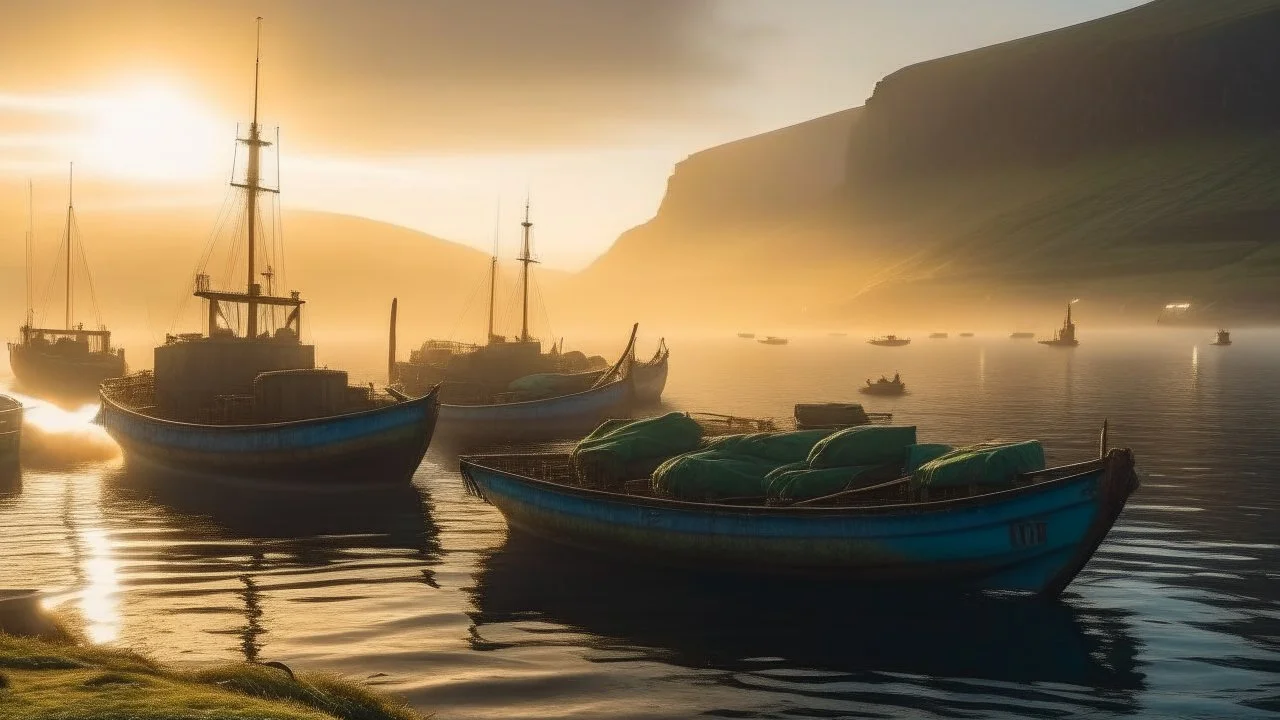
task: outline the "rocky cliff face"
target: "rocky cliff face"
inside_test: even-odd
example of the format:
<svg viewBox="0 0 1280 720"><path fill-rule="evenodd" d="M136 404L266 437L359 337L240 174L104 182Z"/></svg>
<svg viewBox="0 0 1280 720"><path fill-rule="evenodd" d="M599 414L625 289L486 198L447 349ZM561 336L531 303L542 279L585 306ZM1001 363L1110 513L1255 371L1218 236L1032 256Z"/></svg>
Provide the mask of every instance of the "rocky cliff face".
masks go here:
<svg viewBox="0 0 1280 720"><path fill-rule="evenodd" d="M879 82L850 141L849 175L854 184L880 186L925 174L950 176L1010 167L1054 167L1089 154L1207 134L1268 131L1280 128L1280 5L1272 0L1205 2L1201 0L1161 0L1107 18L902 69Z"/></svg>
<svg viewBox="0 0 1280 720"><path fill-rule="evenodd" d="M699 153L678 166L656 219L630 231L577 282L611 288L635 288L669 279L687 294L683 304L718 299L742 309L822 322L991 315L995 307L1039 303L1051 313L1065 296L1106 297L1111 309L1153 319L1165 301L1195 297L1252 316L1280 314L1280 144L1280 0L1158 0L1130 11L1069 28L905 68L881 80L865 107ZM833 152L843 152L845 181L832 193ZM843 124L846 138L832 137Z"/></svg>

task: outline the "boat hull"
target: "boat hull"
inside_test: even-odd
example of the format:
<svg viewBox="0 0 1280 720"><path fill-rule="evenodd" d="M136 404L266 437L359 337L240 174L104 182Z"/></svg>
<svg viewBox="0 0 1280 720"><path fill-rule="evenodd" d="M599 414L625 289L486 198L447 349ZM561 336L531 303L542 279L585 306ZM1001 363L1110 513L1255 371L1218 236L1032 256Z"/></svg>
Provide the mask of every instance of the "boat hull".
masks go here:
<svg viewBox="0 0 1280 720"><path fill-rule="evenodd" d="M608 553L652 563L751 573L832 576L861 581L942 583L952 587L1057 595L1073 579L1105 537L1137 483L1131 453L1122 449L1070 475L1011 490L968 499L871 508L739 507L645 498L560 485L496 470L463 458L461 468L470 489L500 510L513 530L573 547Z"/></svg>
<svg viewBox="0 0 1280 720"><path fill-rule="evenodd" d="M439 406L435 392L378 409L328 417L281 423L242 425L206 425L169 421L148 416L122 406L103 393L99 422L120 446L130 468L240 479L321 484L408 483L426 452L437 421Z"/></svg>
<svg viewBox="0 0 1280 720"><path fill-rule="evenodd" d="M635 397L633 380L630 377L582 392L538 400L500 404L474 405L440 404L439 434L443 439L508 439L531 440L556 438L591 429L606 419L628 416Z"/></svg>
<svg viewBox="0 0 1280 720"><path fill-rule="evenodd" d="M634 399L637 404L649 406L659 404L668 378L668 354L664 353L661 358L644 364L637 363L632 368L631 373L634 390Z"/></svg>
<svg viewBox="0 0 1280 720"><path fill-rule="evenodd" d="M33 394L72 398L91 398L95 396L101 383L107 380L124 376L127 372L127 366L122 356L111 354L92 354L86 359L63 357L55 354L39 352L21 344L11 343L8 348L11 368L16 379L23 389L28 390Z"/></svg>
<svg viewBox="0 0 1280 720"><path fill-rule="evenodd" d="M17 468L19 464L21 438L24 408L20 403L4 395L0 395L0 473L7 473Z"/></svg>

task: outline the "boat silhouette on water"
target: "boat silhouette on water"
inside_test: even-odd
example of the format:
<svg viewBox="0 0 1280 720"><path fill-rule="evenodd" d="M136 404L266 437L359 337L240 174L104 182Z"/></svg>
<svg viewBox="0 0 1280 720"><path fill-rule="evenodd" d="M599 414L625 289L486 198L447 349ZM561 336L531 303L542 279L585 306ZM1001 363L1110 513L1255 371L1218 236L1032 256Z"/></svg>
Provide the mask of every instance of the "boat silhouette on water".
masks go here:
<svg viewBox="0 0 1280 720"><path fill-rule="evenodd" d="M1066 305L1066 315L1062 328L1055 332L1054 338L1050 340L1039 340L1039 344L1056 347L1074 347L1079 345L1079 342L1075 335L1076 327L1073 321L1071 307L1075 300Z"/></svg>
<svg viewBox="0 0 1280 720"><path fill-rule="evenodd" d="M1010 338L1013 339L1030 339L1034 338L1035 333L1031 332L1022 332L1020 331L1011 333Z"/></svg>
<svg viewBox="0 0 1280 720"><path fill-rule="evenodd" d="M531 453L461 457L460 466L468 491L495 506L504 516L512 532L620 560L735 575L783 575L831 578L860 583L940 585L953 590L1006 591L1055 597L1065 589L1103 541L1138 484L1130 449L1108 449L1104 424L1099 457L1083 462L1014 475L1005 486L956 486L941 490L919 489L910 476L799 502L772 504L753 498L706 501L679 500L653 492L648 482L611 482L583 475L569 453Z"/></svg>
<svg viewBox="0 0 1280 720"><path fill-rule="evenodd" d="M885 336L869 339L867 342L872 345L886 347L895 347L904 346L910 344L911 338L901 338L895 335L890 334Z"/></svg>
<svg viewBox="0 0 1280 720"><path fill-rule="evenodd" d="M96 328L86 329L83 324L74 322L75 292L74 271L76 258L84 259L83 243L79 242L71 181L69 177L68 202L62 244L65 268L65 322L62 328L36 327L33 305L33 258L34 232L33 225L27 232L26 261L27 309L18 342L8 344L10 365L19 385L33 394L60 400L75 400L93 397L104 380L127 374L124 349L111 346L111 333L99 319ZM96 312L98 306L91 281L89 285L91 302ZM84 272L90 271L86 260Z"/></svg>
<svg viewBox="0 0 1280 720"><path fill-rule="evenodd" d="M439 411L435 390L417 398L374 391L373 386L349 386L347 372L315 367L315 347L300 341L303 301L296 290L285 296L272 295L273 272L266 268L267 293L257 281L255 256L260 238L257 226L259 194L277 191L262 184L260 153L266 142L258 121L258 66L255 62L254 113L246 138L237 138L248 154L243 182L231 182L243 195L247 228L247 283L243 290L212 290L208 274L196 274L194 295L206 304L207 332L170 335L154 352L154 370L104 382L100 391L102 406L97 420L119 444L131 469L154 469L265 481L295 481L310 484L408 482L427 450ZM244 318L242 331L230 318ZM286 313L282 323L277 324L277 309Z"/></svg>
<svg viewBox="0 0 1280 720"><path fill-rule="evenodd" d="M906 385L901 380L899 374L895 373L892 381L883 376L873 383L870 379L866 379L866 384L860 388L861 392L872 395L889 396L901 395L906 393Z"/></svg>
<svg viewBox="0 0 1280 720"><path fill-rule="evenodd" d="M1221 329L1217 331L1217 336L1215 342L1210 343L1215 346L1227 346L1232 344L1232 342L1229 331Z"/></svg>
<svg viewBox="0 0 1280 720"><path fill-rule="evenodd" d="M756 336L755 333L749 332L738 332L737 337L741 339L755 339Z"/></svg>
<svg viewBox="0 0 1280 720"><path fill-rule="evenodd" d="M947 332L934 332L929 335L929 339L947 339L949 336Z"/></svg>
<svg viewBox="0 0 1280 720"><path fill-rule="evenodd" d="M758 340L759 343L767 345L784 345L788 344L789 340L783 337L769 336Z"/></svg>

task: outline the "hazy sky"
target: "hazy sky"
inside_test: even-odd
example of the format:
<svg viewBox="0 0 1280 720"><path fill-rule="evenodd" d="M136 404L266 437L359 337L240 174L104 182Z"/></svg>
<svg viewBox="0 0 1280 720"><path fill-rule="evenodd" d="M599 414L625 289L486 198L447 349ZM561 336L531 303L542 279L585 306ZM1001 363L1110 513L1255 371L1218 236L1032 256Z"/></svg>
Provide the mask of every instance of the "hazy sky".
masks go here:
<svg viewBox="0 0 1280 720"><path fill-rule="evenodd" d="M527 188L533 196L538 252L552 266L579 267L606 249L621 231L652 216L673 164L698 149L862 104L879 78L905 65L1086 20L1140 4L1134 0L365 0L42 0L6 4L0 37L0 211L20 213L23 179L34 177L41 204L62 204L65 163L74 160L87 188L77 194L79 207L222 201L236 123L250 118L254 16L263 15L262 121L281 128L283 201L287 206L331 210L386 220L486 248L492 244L495 204L503 201L504 253L515 252L515 214ZM0 228L0 241L21 236L21 228Z"/></svg>

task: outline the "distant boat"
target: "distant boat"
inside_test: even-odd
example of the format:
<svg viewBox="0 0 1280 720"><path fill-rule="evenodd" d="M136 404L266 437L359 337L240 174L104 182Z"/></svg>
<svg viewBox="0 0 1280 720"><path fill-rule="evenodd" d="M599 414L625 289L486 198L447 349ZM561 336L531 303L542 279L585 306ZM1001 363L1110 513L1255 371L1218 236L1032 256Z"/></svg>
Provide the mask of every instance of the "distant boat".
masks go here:
<svg viewBox="0 0 1280 720"><path fill-rule="evenodd" d="M1217 331L1217 340L1210 344L1217 346L1226 346L1232 344L1229 331L1221 329Z"/></svg>
<svg viewBox="0 0 1280 720"><path fill-rule="evenodd" d="M974 333L970 332L963 332L959 334L959 337L966 338L970 338L974 336Z"/></svg>
<svg viewBox="0 0 1280 720"><path fill-rule="evenodd" d="M949 336L947 332L935 332L928 335L929 339L947 339Z"/></svg>
<svg viewBox="0 0 1280 720"><path fill-rule="evenodd" d="M827 334L832 337L845 337L849 333L843 332L831 332Z"/></svg>
<svg viewBox="0 0 1280 720"><path fill-rule="evenodd" d="M895 335L886 335L886 336L869 339L867 342L872 345L888 347L895 347L908 345L911 342L910 338L900 338Z"/></svg>
<svg viewBox="0 0 1280 720"><path fill-rule="evenodd" d="M869 378L866 382L866 385L860 388L860 391L866 394L888 396L901 395L906 393L906 384L902 382L899 375L895 373L894 379L890 380L883 376L873 383Z"/></svg>
<svg viewBox="0 0 1280 720"><path fill-rule="evenodd" d="M1071 309L1071 303L1067 303L1066 316L1063 327L1056 332L1053 340L1043 340L1038 342L1044 345L1058 347L1076 347L1079 343L1075 336L1075 325L1072 320Z"/></svg>
<svg viewBox="0 0 1280 720"><path fill-rule="evenodd" d="M769 345L785 345L789 343L787 338L772 336L768 336L758 341L759 343Z"/></svg>
<svg viewBox="0 0 1280 720"><path fill-rule="evenodd" d="M34 393L61 398L87 398L96 395L99 385L105 380L126 375L127 369L123 348L112 348L110 331L100 323L96 329L85 329L83 323L74 323L74 289L73 285L75 258L83 258L83 250L77 243L76 222L69 179L68 201L63 242L65 253L65 322L62 328L35 327L31 281L34 231L27 230L27 312L25 321L20 330L20 341L8 344L11 369L20 385ZM89 289L95 310L97 305L90 276Z"/></svg>
<svg viewBox="0 0 1280 720"><path fill-rule="evenodd" d="M753 339L756 337L755 333L747 332L739 332L736 337L743 339Z"/></svg>
<svg viewBox="0 0 1280 720"><path fill-rule="evenodd" d="M1010 335L1010 339L1030 339L1034 337L1034 332L1015 332Z"/></svg>
<svg viewBox="0 0 1280 720"><path fill-rule="evenodd" d="M16 400L5 395L0 395L0 472L16 469L19 463L19 455L24 406Z"/></svg>

